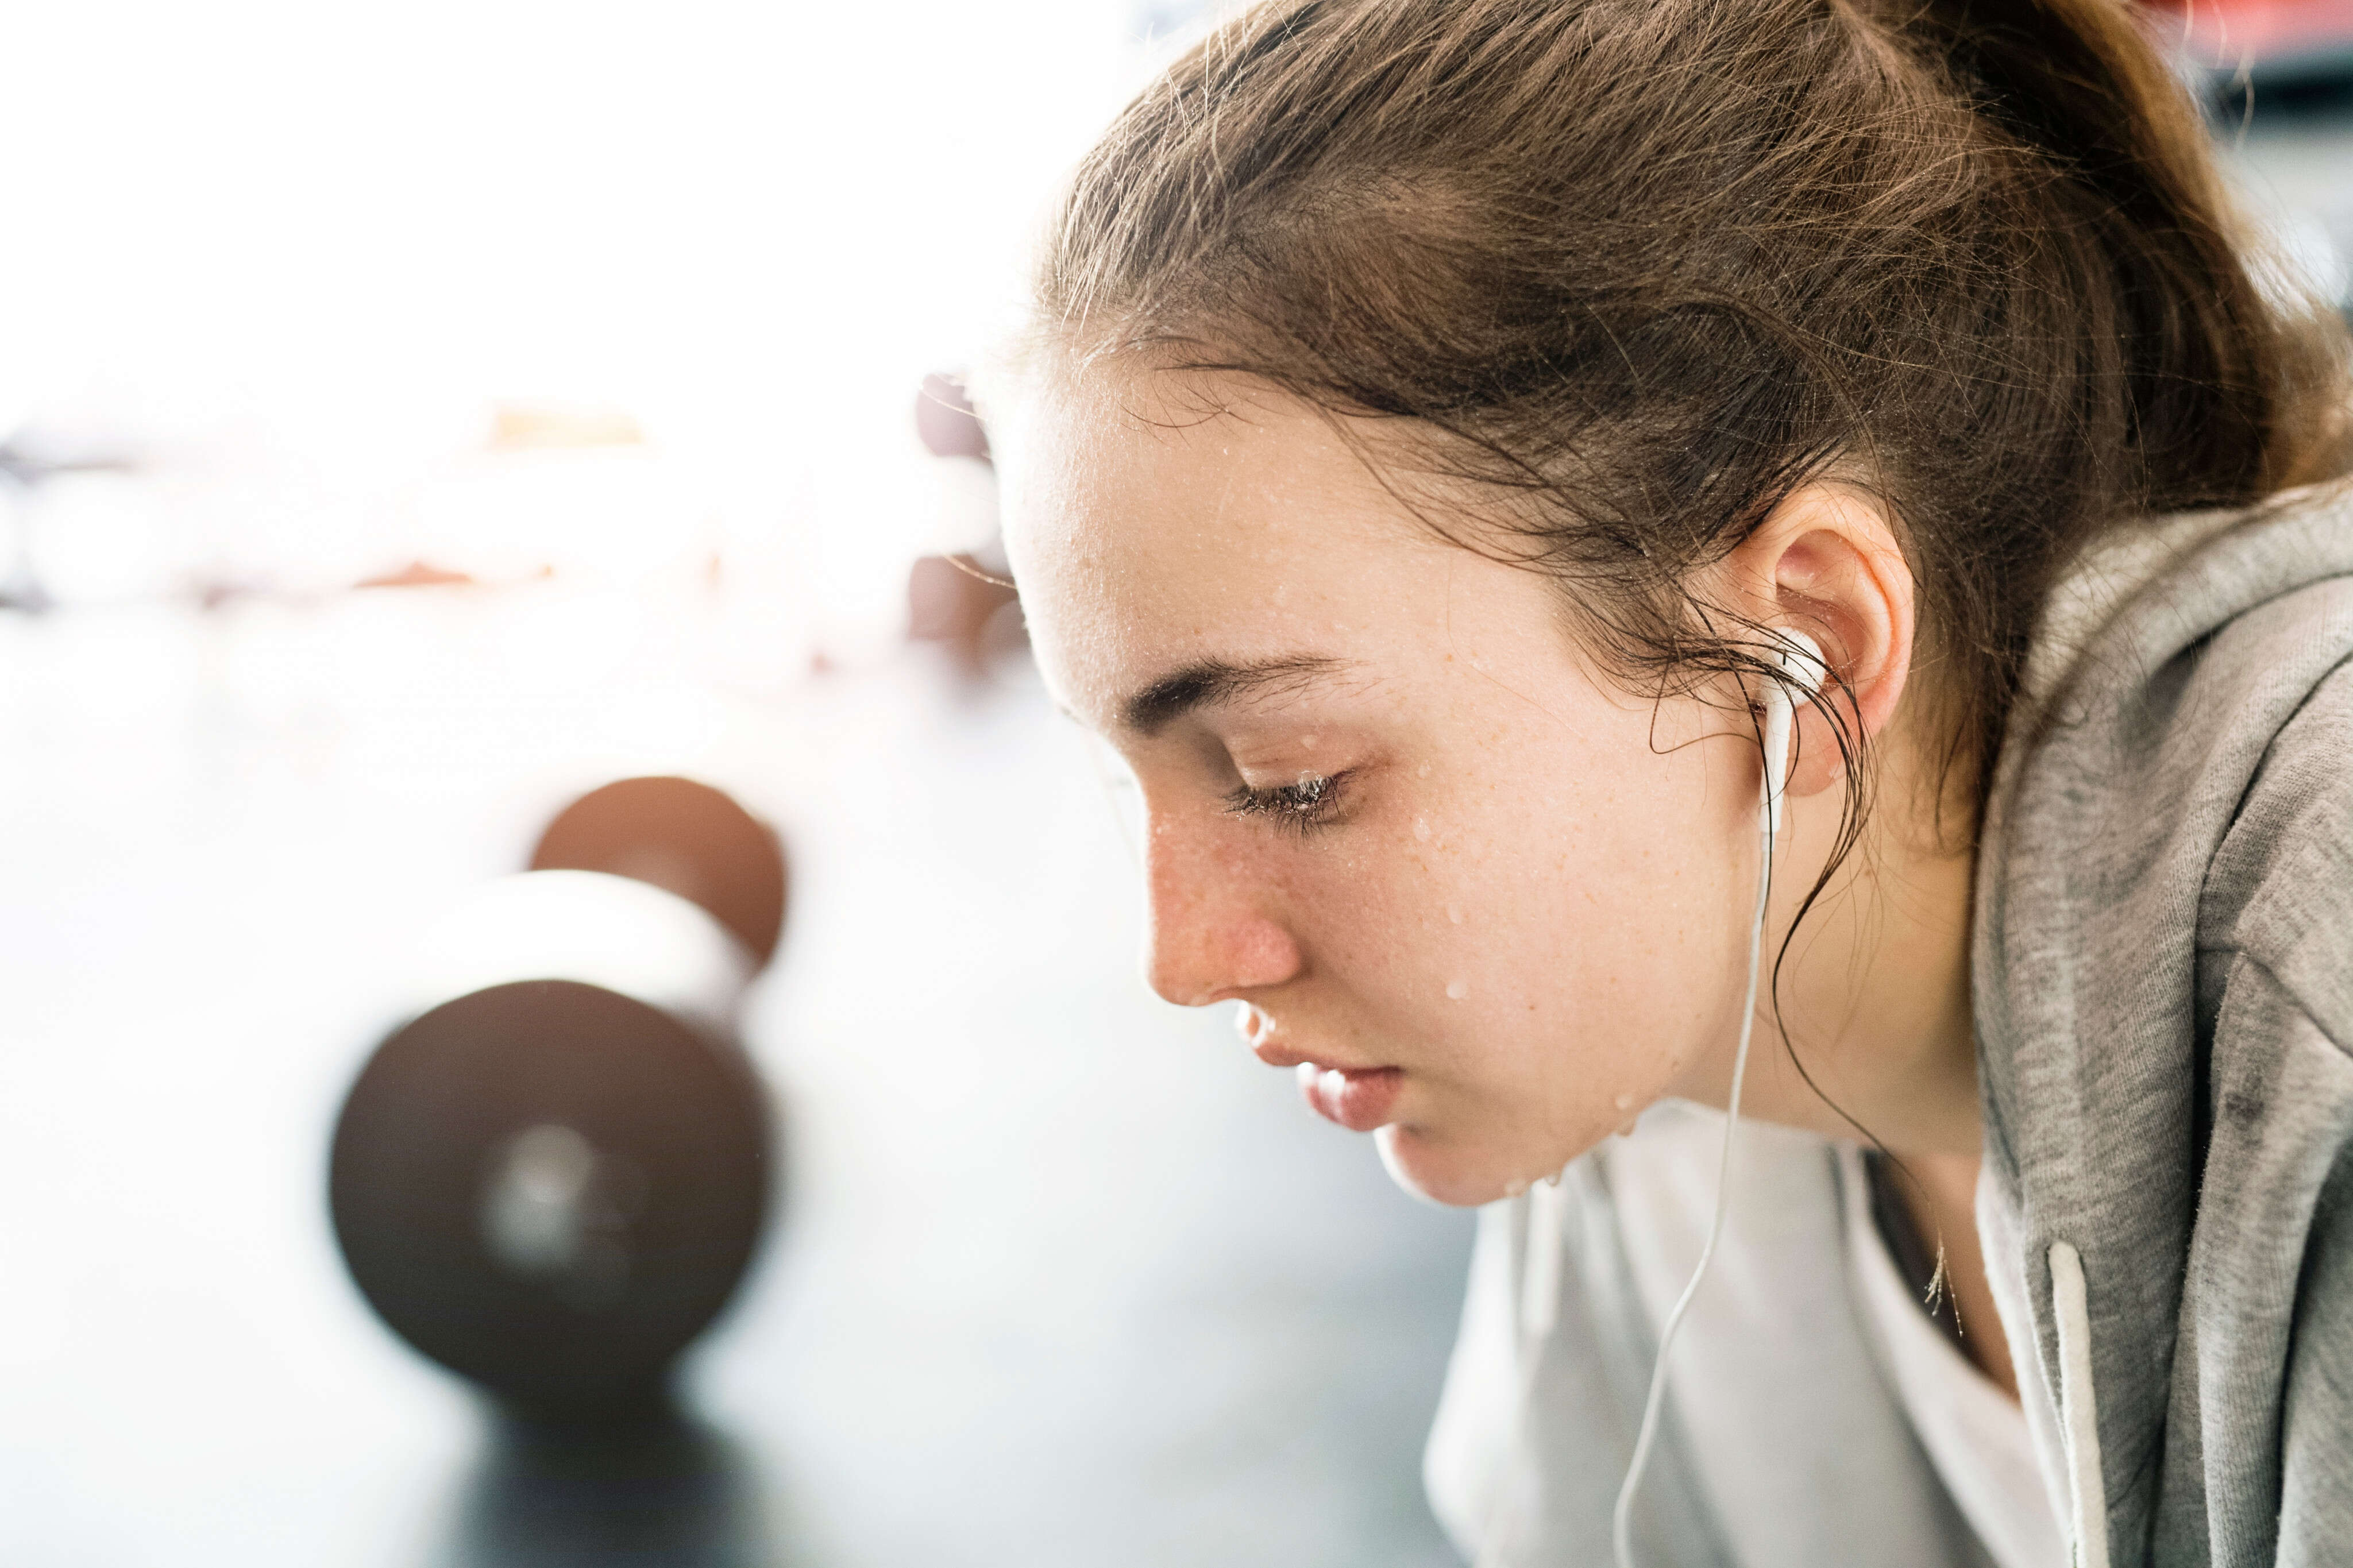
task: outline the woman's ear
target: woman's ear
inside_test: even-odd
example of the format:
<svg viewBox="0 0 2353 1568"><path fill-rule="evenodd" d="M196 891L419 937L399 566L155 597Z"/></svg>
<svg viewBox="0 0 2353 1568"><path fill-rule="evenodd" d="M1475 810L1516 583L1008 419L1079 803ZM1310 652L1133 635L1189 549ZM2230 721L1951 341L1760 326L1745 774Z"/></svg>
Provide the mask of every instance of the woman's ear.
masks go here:
<svg viewBox="0 0 2353 1568"><path fill-rule="evenodd" d="M1913 578L1883 506L1860 490L1824 481L1805 486L1788 495L1722 565L1730 575L1731 602L1757 621L1806 632L1820 644L1830 669L1817 702L1799 709L1797 754L1787 788L1791 795L1807 795L1829 788L1845 776L1847 757L1820 707L1831 705L1842 720L1849 747L1875 736L1893 720L1906 684L1916 627Z"/></svg>

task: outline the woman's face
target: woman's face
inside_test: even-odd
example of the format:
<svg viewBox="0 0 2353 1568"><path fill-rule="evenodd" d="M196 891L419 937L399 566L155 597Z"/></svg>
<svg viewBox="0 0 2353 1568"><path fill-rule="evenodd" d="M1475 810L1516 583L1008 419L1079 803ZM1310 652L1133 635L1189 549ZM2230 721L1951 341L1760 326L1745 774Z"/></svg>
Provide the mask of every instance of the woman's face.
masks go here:
<svg viewBox="0 0 2353 1568"><path fill-rule="evenodd" d="M1727 1054L1738 1023L1756 857L1757 767L1752 731L1702 704L1631 699L1589 670L1567 628L1555 583L1435 538L1316 414L1269 393L1236 394L1214 415L1165 374L1109 383L1036 376L997 420L1008 544L1041 669L1060 703L1118 750L1134 771L1145 808L1149 984L1180 1005L1231 1002L1260 1057L1297 1075L1314 1109L1377 1140L1391 1173L1412 1189L1447 1205L1482 1204L1554 1170Z"/></svg>

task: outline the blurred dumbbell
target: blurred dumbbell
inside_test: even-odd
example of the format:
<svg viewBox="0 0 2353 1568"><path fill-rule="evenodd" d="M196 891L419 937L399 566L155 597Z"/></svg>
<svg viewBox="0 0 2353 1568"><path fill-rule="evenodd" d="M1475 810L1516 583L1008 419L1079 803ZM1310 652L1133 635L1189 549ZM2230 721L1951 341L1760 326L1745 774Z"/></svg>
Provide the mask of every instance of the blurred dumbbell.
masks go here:
<svg viewBox="0 0 2353 1568"><path fill-rule="evenodd" d="M531 870L572 869L607 873L659 887L707 910L740 942L758 967L769 963L778 944L787 903L787 872L782 847L775 833L720 790L691 780L673 777L639 777L618 781L591 792L564 809L543 834L529 862Z"/></svg>
<svg viewBox="0 0 2353 1568"><path fill-rule="evenodd" d="M562 1416L620 1414L659 1401L675 1359L728 1302L755 1250L769 1205L772 1130L764 1089L736 1038L736 1009L745 985L774 952L784 918L786 871L779 840L723 794L684 779L627 779L582 797L548 826L525 872L488 885L433 932L414 1000L360 1073L338 1121L331 1155L330 1202L336 1235L355 1283L387 1324L417 1349L525 1412Z"/></svg>

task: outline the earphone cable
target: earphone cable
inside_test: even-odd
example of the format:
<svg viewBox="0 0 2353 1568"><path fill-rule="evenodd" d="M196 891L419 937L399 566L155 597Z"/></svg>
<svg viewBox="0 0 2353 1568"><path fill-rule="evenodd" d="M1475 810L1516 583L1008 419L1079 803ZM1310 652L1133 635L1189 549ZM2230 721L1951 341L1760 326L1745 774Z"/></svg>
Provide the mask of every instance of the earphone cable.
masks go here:
<svg viewBox="0 0 2353 1568"><path fill-rule="evenodd" d="M1707 1272L1725 1226L1730 1189L1729 1179L1754 1021L1778 812L1778 793L1769 783L1756 906L1752 926L1744 1007L1729 1093L1714 1212L1708 1235L1696 1265L1662 1329L1647 1397L1633 1454L1618 1494L1612 1518L1613 1555L1617 1568L1634 1568L1631 1537L1632 1506L1657 1434L1663 1402L1672 1341Z"/></svg>
<svg viewBox="0 0 2353 1568"><path fill-rule="evenodd" d="M1731 1171L1761 973L1762 947L1797 710L1787 688L1768 688L1761 750L1765 764L1760 792L1760 856L1743 1003L1719 1163L1716 1194L1709 1231L1694 1270L1662 1325L1635 1446L1611 1514L1615 1568L1635 1568L1631 1542L1631 1509L1659 1430L1672 1342L1713 1261L1727 1216ZM1519 1345L1521 1364L1511 1428L1514 1440L1525 1436L1554 1303L1546 1301L1540 1313L1529 1310L1534 1280L1523 1280ZM1556 1277L1561 1215L1558 1188L1567 1172L1548 1178L1554 1202L1546 1203L1546 1183L1530 1191L1526 1268L1533 1276L1539 1245L1549 1242ZM1811 698L1828 673L1818 645L1803 633L1783 632L1782 670ZM1508 1475L1489 1504L1489 1525L1477 1555L1478 1568L1504 1568L1505 1533L1514 1518Z"/></svg>

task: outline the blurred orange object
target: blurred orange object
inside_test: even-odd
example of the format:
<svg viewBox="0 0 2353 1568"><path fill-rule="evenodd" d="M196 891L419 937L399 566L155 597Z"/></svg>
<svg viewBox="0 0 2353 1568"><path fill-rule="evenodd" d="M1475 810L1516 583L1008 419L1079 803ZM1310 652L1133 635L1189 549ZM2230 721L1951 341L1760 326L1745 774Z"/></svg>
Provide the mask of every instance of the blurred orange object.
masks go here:
<svg viewBox="0 0 2353 1568"><path fill-rule="evenodd" d="M410 587L430 587L470 584L476 580L468 574L445 568L418 558L397 569L364 577L353 585L359 588Z"/></svg>
<svg viewBox="0 0 2353 1568"><path fill-rule="evenodd" d="M497 452L554 448L640 446L646 440L641 427L627 411L607 405L562 403L501 402L495 406L487 446Z"/></svg>

